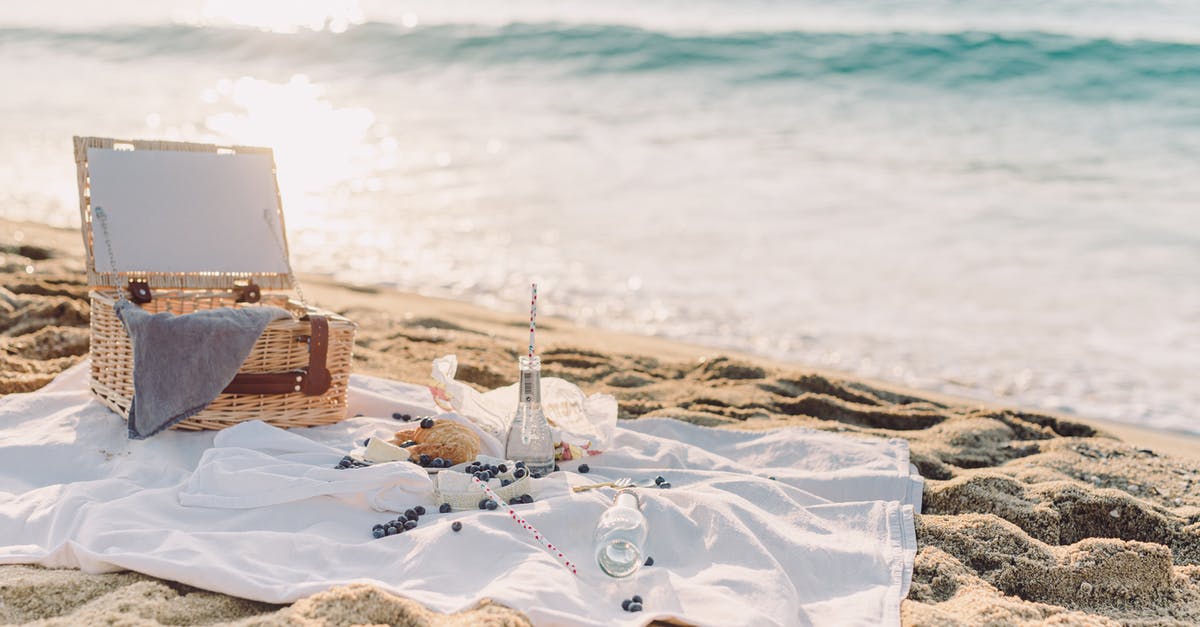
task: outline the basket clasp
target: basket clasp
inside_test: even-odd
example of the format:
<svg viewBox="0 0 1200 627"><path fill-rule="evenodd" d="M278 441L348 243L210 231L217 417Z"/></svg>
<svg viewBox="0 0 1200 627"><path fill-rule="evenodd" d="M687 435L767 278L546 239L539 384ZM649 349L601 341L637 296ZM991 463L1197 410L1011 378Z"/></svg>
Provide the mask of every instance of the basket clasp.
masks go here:
<svg viewBox="0 0 1200 627"><path fill-rule="evenodd" d="M152 301L152 295L147 279L128 279L127 290L130 296L130 300L137 304L145 304Z"/></svg>
<svg viewBox="0 0 1200 627"><path fill-rule="evenodd" d="M261 290L259 286L252 281L247 281L243 282L239 281L234 284L234 290L237 295L236 302L241 303L258 303L261 299Z"/></svg>

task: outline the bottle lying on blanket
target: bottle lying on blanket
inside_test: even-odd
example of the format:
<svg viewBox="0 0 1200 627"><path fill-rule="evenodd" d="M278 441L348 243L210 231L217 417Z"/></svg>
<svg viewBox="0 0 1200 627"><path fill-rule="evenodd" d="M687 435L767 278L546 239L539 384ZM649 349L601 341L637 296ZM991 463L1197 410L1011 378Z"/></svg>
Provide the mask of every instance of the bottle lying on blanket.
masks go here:
<svg viewBox="0 0 1200 627"><path fill-rule="evenodd" d="M624 577L635 573L642 564L643 548L648 532L646 519L640 510L640 501L634 490L621 490L616 494L613 504L601 516L594 532L593 539L596 560L603 571L613 577Z"/></svg>
<svg viewBox="0 0 1200 627"><path fill-rule="evenodd" d="M523 461L530 472L535 476L545 476L553 470L555 450L550 426L541 406L540 356L523 356L519 358L520 382L518 387L519 401L507 436L505 456L513 461Z"/></svg>

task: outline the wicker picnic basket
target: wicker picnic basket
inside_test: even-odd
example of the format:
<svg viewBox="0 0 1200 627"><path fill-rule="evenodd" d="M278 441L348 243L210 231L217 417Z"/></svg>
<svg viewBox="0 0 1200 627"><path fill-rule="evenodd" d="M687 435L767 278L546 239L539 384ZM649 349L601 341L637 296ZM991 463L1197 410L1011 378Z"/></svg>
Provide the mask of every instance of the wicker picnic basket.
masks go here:
<svg viewBox="0 0 1200 627"><path fill-rule="evenodd" d="M83 236L86 250L91 306L91 390L107 406L127 419L133 395L133 353L128 335L114 312L114 304L123 296L149 312L183 314L219 307L277 306L292 312L293 318L270 322L233 381L206 409L172 427L185 430L221 429L255 418L280 427L305 427L335 423L345 418L345 398L351 369L355 324L342 316L307 306L291 271L272 151L268 148L75 137L75 147ZM196 205L210 190L216 196L238 192L203 174L211 166L243 178L257 192L265 222L249 214L232 235L195 243L188 233L142 233L135 246L113 231L157 228L154 219L122 215L123 206L151 203L162 225L191 222L196 232L196 216L177 216L180 205ZM243 271L228 269L228 259L256 246L266 250L255 254L280 260ZM150 267L145 258L174 259L175 246L192 246L190 269ZM119 171L136 182L121 191L102 181ZM107 207L93 206L93 193L103 189ZM170 190L172 180L183 181L183 190ZM273 237L253 239L267 228ZM300 300L290 297L287 290L295 291ZM221 208L225 216L238 211ZM139 161L129 161L134 152Z"/></svg>

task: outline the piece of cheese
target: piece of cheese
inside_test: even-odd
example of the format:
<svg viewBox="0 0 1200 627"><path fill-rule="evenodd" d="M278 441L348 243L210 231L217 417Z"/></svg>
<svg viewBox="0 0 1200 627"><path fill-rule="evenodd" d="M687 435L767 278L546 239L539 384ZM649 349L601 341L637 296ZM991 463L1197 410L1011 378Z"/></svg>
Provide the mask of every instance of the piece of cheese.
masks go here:
<svg viewBox="0 0 1200 627"><path fill-rule="evenodd" d="M397 446L386 441L381 438L372 437L367 444L364 456L366 460L375 463L395 461L406 461L410 459L410 454L408 449Z"/></svg>

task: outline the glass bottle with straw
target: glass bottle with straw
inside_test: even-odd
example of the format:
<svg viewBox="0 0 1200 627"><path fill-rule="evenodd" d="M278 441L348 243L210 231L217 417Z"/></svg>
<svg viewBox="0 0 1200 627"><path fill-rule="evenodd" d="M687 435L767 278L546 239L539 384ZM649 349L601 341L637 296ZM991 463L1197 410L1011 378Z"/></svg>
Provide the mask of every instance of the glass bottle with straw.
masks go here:
<svg viewBox="0 0 1200 627"><path fill-rule="evenodd" d="M511 460L524 462L528 471L535 476L543 476L551 472L554 466L554 448L550 426L541 406L540 357L534 355L535 341L537 285L533 283L532 290L528 355L518 358L519 371L518 402L506 441L505 456Z"/></svg>

